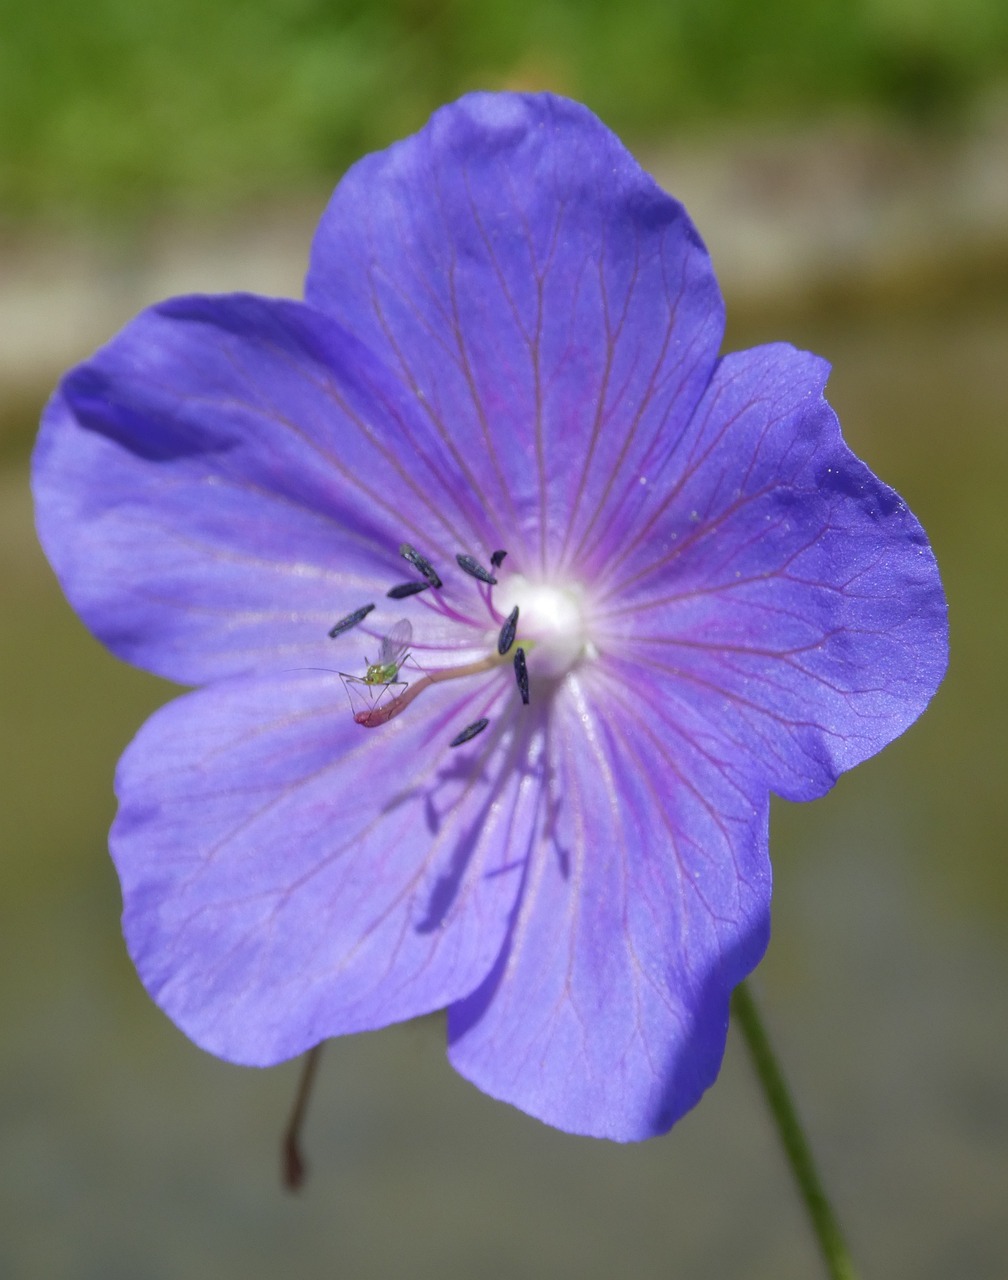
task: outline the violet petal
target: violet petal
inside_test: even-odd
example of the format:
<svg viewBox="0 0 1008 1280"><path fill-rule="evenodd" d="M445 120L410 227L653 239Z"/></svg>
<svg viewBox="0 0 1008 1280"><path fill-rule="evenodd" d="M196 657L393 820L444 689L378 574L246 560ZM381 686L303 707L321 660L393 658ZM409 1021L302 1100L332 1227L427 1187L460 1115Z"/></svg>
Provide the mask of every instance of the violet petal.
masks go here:
<svg viewBox="0 0 1008 1280"><path fill-rule="evenodd" d="M722 334L724 309L707 253L681 205L659 189L612 133L581 105L547 95L476 94L438 111L422 132L356 163L340 183L316 233L306 285L307 301L332 315L387 361L414 392L443 444L443 465L460 502L493 513L512 553L526 567L563 569L586 539L614 489L687 423L713 367ZM590 576L595 567L582 556L577 569Z"/></svg>
<svg viewBox="0 0 1008 1280"><path fill-rule="evenodd" d="M662 495L647 523L624 529L621 510L612 511L611 546L620 548L609 561L600 629L614 671L631 684L645 684L651 703L672 722L687 708L704 716L738 772L749 772L789 799L811 799L831 786L837 776L882 748L906 729L927 705L947 663L946 605L933 555L920 526L897 494L877 479L843 443L835 415L821 394L829 366L819 358L782 344L735 354L722 360L682 449L654 482Z"/></svg>
<svg viewBox="0 0 1008 1280"><path fill-rule="evenodd" d="M483 986L449 1011L450 1058L454 1066L482 1089L566 1130L621 1140L643 1139L668 1129L715 1079L723 1054L731 989L760 959L769 936L770 869L766 853L767 795L762 789L751 795L736 783L699 733L669 735L651 721L648 704L594 676L572 680L550 711L541 839L528 863L506 946Z"/></svg>
<svg viewBox="0 0 1008 1280"><path fill-rule="evenodd" d="M432 551L486 538L449 506L433 506L409 456L429 448L429 425L417 416L411 399L375 360L329 319L298 303L235 296L173 299L140 315L91 360L70 373L48 406L32 464L40 538L73 605L96 634L120 657L187 684L266 667L332 664L324 640L334 618L347 614L402 572L397 549L406 533Z"/></svg>
<svg viewBox="0 0 1008 1280"><path fill-rule="evenodd" d="M326 1037L377 1027L445 1006L479 984L499 952L519 881L512 851L528 844L536 813L536 787L522 787L502 765L510 744L484 734L480 752L447 752L443 746L472 710L456 686L426 691L427 715L403 715L372 732L353 723L338 677L298 674L272 678L237 678L179 698L152 716L125 753L116 778L121 804L110 839L123 890L125 936L140 976L154 1000L197 1044L231 1061L263 1066L295 1055Z"/></svg>

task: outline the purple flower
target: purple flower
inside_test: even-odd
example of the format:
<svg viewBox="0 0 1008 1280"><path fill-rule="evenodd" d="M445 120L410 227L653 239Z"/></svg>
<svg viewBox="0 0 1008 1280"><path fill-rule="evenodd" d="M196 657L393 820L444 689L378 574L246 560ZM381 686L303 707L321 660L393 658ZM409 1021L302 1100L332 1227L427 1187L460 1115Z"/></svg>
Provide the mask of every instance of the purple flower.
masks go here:
<svg viewBox="0 0 1008 1280"><path fill-rule="evenodd" d="M33 465L40 537L70 600L93 631L122 659L197 688L155 714L122 757L111 847L123 886L125 939L149 994L198 1045L239 1064L275 1064L327 1038L447 1008L450 1061L480 1088L566 1130L626 1140L662 1133L713 1083L724 1051L730 990L759 962L768 940L771 878L766 841L769 793L807 801L898 735L923 711L946 667L946 606L925 533L900 499L847 450L823 393L828 364L782 343L719 358L724 308L708 256L686 214L583 106L549 96L475 94L439 111L421 133L355 165L336 190L315 237L304 303L243 295L175 298L148 310L64 380L46 411Z"/></svg>

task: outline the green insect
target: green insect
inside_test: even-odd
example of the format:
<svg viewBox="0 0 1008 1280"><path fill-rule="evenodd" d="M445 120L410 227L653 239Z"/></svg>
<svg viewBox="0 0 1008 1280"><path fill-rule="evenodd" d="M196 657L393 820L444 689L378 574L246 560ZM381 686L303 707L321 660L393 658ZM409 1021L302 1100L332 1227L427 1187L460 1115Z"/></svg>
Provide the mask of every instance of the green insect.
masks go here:
<svg viewBox="0 0 1008 1280"><path fill-rule="evenodd" d="M393 627L389 634L381 640L378 660L367 665L364 681L369 684L389 684L396 681L402 664L408 654L408 649L412 639L412 628L409 620L401 619Z"/></svg>
<svg viewBox="0 0 1008 1280"><path fill-rule="evenodd" d="M388 635L381 639L377 661L367 662L365 674L362 678L339 671L351 703L351 708L357 723L366 725L376 723L372 716L389 700L399 696L407 687L407 682L398 680L400 667L409 655L408 651L412 638L412 627L408 620L402 619L394 625Z"/></svg>

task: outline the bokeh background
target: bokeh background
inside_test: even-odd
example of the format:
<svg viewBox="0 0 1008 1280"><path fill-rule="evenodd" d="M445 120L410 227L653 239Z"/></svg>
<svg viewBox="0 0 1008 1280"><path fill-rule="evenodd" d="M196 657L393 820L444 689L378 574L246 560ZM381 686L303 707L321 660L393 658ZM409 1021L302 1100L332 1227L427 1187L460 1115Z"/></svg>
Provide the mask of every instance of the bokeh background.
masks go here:
<svg viewBox="0 0 1008 1280"><path fill-rule="evenodd" d="M114 1280L296 1276L777 1278L820 1275L815 1252L740 1043L733 1033L719 1083L668 1137L630 1148L566 1137L480 1095L446 1067L438 1017L328 1046L308 1121L309 1182L297 1197L280 1190L279 1139L299 1075L295 1063L263 1073L224 1066L192 1047L145 998L120 942L118 888L105 850L114 762L137 725L172 690L107 656L70 613L34 541L26 469L39 409L63 367L87 355L142 305L173 292L238 288L297 295L313 224L337 176L360 153L419 127L434 106L472 87L551 88L586 100L689 207L710 247L729 301L729 347L785 337L834 361L830 392L852 447L908 499L933 538L950 597L953 655L947 681L921 723L812 806L776 806L771 834L777 883L773 943L754 980L863 1276L1000 1280L1008 1273L1008 873L1005 855L1005 571L1008 536L1008 7L1000 0L403 0L379 4L310 0L0 1L0 1277Z"/></svg>

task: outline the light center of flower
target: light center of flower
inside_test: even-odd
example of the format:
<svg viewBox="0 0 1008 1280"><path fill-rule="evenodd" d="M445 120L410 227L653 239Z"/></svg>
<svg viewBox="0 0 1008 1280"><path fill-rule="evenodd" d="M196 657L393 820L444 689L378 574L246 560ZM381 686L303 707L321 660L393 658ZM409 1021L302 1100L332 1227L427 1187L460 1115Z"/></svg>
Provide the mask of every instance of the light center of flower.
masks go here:
<svg viewBox="0 0 1008 1280"><path fill-rule="evenodd" d="M551 678L563 677L579 660L594 653L587 627L584 590L578 583L556 584L532 580L519 573L507 577L495 593L495 605L505 615L517 604L520 611L519 642L527 648L529 670L533 675Z"/></svg>

